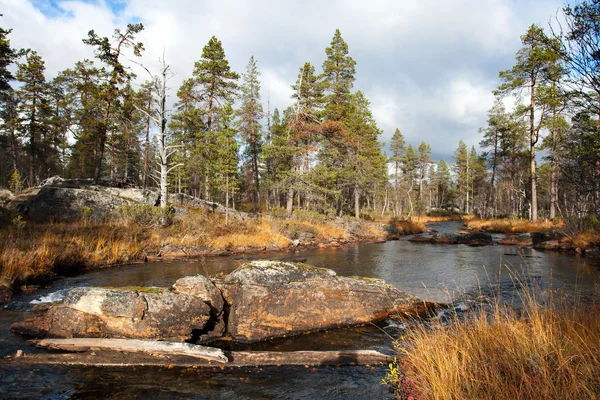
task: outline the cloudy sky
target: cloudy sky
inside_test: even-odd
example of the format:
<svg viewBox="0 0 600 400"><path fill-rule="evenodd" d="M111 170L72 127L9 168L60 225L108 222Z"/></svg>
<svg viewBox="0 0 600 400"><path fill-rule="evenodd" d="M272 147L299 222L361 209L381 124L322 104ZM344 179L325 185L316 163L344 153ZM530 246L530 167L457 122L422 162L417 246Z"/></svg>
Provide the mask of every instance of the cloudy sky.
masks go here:
<svg viewBox="0 0 600 400"><path fill-rule="evenodd" d="M13 47L34 48L46 60L47 78L85 58L93 58L92 50L81 42L91 28L103 36L110 36L115 27L123 27L129 22L142 22L146 28L138 38L147 46L141 61L151 68L165 49L167 61L176 75L171 82L173 97L180 82L191 75L194 62L200 58L203 47L212 35L219 37L234 71L244 72L249 57L255 55L261 74L264 105L269 94L272 107L285 108L290 104L291 84L295 81L300 67L308 60L320 69L335 29L339 28L349 46L350 54L357 62L355 88L363 91L371 101L373 113L384 132L381 140L387 143L397 126L415 147L423 140L431 144L434 159L444 158L448 161L461 138L471 147L480 141L477 129L485 124L486 112L493 104L491 92L498 84L498 71L512 67L520 43L519 38L532 22L545 27L565 1L561 0L301 0L0 0L1 27L13 29L11 39Z"/></svg>

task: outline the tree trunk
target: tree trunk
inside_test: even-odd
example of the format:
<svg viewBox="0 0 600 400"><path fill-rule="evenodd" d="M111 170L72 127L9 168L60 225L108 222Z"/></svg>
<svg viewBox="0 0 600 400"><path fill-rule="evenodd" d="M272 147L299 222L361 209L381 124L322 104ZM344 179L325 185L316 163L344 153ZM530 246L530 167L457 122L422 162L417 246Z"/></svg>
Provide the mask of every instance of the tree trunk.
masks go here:
<svg viewBox="0 0 600 400"><path fill-rule="evenodd" d="M535 130L534 123L535 113L534 109L535 105L535 80L532 76L530 86L530 115L529 119L530 131L530 162L531 184L531 215L530 220L533 222L537 221L538 216L537 197L537 183L536 170L535 149L535 145L537 141L535 137Z"/></svg>
<svg viewBox="0 0 600 400"><path fill-rule="evenodd" d="M289 187L287 195L286 212L288 216L291 216L293 211L293 207L294 191L291 187L290 189Z"/></svg>
<svg viewBox="0 0 600 400"><path fill-rule="evenodd" d="M229 175L230 174L226 173L226 187L225 192L226 192L225 211L225 224L228 225L229 213Z"/></svg>
<svg viewBox="0 0 600 400"><path fill-rule="evenodd" d="M146 125L145 145L144 152L144 159L143 182L143 189L146 189L147 185L147 179L149 163L150 143L149 135L150 131L150 115L147 116ZM151 97L149 97L148 106L148 110L150 110L151 102Z"/></svg>
<svg viewBox="0 0 600 400"><path fill-rule="evenodd" d="M354 189L354 202L355 214L355 218L359 219L360 217L360 192L358 186L356 185Z"/></svg>

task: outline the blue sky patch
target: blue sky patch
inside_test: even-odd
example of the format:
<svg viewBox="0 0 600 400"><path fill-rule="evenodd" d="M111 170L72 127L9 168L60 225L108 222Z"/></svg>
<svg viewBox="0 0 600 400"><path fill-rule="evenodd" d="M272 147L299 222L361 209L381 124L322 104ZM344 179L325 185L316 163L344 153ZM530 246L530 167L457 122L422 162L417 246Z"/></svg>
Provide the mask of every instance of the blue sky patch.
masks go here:
<svg viewBox="0 0 600 400"><path fill-rule="evenodd" d="M61 3L65 0L32 0L32 4L46 16L52 18L63 16L74 17L71 13L64 10L61 6ZM127 0L78 0L83 3L94 4L106 4L113 13L115 15L119 15L125 8L127 4Z"/></svg>

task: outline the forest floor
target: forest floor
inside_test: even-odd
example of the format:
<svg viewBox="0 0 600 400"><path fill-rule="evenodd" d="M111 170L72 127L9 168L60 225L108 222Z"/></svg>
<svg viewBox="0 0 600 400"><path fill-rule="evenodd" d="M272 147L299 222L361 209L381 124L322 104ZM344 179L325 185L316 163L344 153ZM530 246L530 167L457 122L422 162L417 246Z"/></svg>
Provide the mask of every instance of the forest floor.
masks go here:
<svg viewBox="0 0 600 400"><path fill-rule="evenodd" d="M340 247L345 243L368 242L381 242L398 238L402 235L424 232L425 223L394 219L383 221L360 221L353 218L338 218L329 221L317 214L286 218L265 217L256 219L232 220L226 225L224 215L191 208L187 213L175 216L169 226L144 225L126 220L107 222L96 222L83 220L71 222L28 222L18 219L0 230L0 285L9 296L11 290L27 289L27 285L35 285L57 276L71 274L86 269L163 259L190 259L206 256L218 256L247 253L264 253L302 248L319 248Z"/></svg>

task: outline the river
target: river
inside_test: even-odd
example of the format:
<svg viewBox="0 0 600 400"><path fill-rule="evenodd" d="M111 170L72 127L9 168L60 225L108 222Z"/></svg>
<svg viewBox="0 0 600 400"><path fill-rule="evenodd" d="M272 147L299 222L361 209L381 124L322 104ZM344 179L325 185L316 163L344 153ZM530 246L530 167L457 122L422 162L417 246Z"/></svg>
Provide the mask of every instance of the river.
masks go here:
<svg viewBox="0 0 600 400"><path fill-rule="evenodd" d="M412 243L405 239L377 244L352 244L340 249L307 250L295 252L269 253L268 259L303 261L316 266L333 269L340 275L351 276L355 275L380 278L409 293L431 301L452 303L460 309L468 306L468 300L483 296L500 296L505 301L515 301L521 286L536 286L545 294L555 290L586 295L595 291L600 280L600 261L570 255L510 246L469 247L464 245L437 245ZM387 371L384 367L291 367L204 369L60 367L10 368L0 364L0 398L37 398L60 399L64 398L199 399L383 399L391 397L381 382ZM253 256L208 258L196 261L151 263L103 269L59 280L35 292L16 295L0 312L0 356L12 354L18 349L33 351L22 338L9 332L10 323L22 319L25 311L30 310L35 302L58 298L71 288L79 286L170 286L180 277L199 274L210 275L230 272L248 260L266 258L263 254ZM389 353L392 349L390 335L396 331L395 324L390 321L379 324L331 331L254 345L249 349L285 351L293 350L374 349ZM462 222L447 222L428 225L441 233L458 231Z"/></svg>

